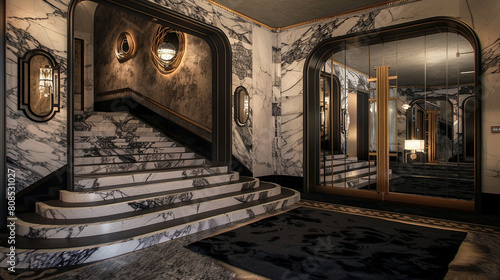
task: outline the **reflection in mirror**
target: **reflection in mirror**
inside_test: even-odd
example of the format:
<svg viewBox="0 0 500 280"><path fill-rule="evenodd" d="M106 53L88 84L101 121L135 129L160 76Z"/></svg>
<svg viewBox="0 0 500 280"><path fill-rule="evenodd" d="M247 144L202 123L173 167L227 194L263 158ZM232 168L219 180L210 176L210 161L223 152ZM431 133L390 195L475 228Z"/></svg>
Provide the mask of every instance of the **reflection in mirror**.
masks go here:
<svg viewBox="0 0 500 280"><path fill-rule="evenodd" d="M19 88L19 109L23 110L26 116L32 120L40 122L49 120L53 117L55 113L59 111L59 68L51 54L41 50L31 50L24 55L20 60L19 74L22 81Z"/></svg>
<svg viewBox="0 0 500 280"><path fill-rule="evenodd" d="M387 133L389 159L388 182L390 192L447 198L470 201L474 200L475 114L474 98L475 88L475 52L469 41L459 34L440 30L431 30L427 33L403 38L392 37L390 41L362 46L357 41L332 54L322 65L319 77L319 115L320 151L320 184L326 186L376 191L377 155L377 135L383 131ZM330 109L327 105L330 94L329 76L338 78L340 97L338 101L340 114L338 120L329 118ZM389 66L387 104L378 106L379 94L377 88L379 80L375 68L379 66ZM377 124L377 111L383 107L388 117L387 124ZM335 153L331 153L330 142L341 141L341 148ZM418 141L418 150L409 144L413 140ZM335 122L340 126L334 127Z"/></svg>
<svg viewBox="0 0 500 280"><path fill-rule="evenodd" d="M238 126L243 126L247 123L249 119L250 111L249 101L250 97L248 92L245 87L241 86L239 86L235 91L234 95L234 99L235 105L234 103L235 113L235 121Z"/></svg>

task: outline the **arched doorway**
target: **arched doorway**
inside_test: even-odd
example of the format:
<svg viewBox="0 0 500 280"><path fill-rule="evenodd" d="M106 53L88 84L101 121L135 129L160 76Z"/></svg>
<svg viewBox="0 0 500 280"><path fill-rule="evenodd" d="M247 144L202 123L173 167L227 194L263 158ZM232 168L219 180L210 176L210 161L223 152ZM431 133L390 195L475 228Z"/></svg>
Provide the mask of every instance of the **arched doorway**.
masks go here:
<svg viewBox="0 0 500 280"><path fill-rule="evenodd" d="M448 18L434 18L377 30L372 33L357 34L330 39L319 44L308 57L304 70L304 182L306 191L337 194L434 206L474 210L480 194L479 173L474 166L479 160L479 107L475 106L473 128L469 127L468 131L474 131L474 151L471 155L474 160L466 162L461 154L465 146L462 137L465 126L462 122L466 120L461 112L463 99L471 97L475 100L479 95L479 43L472 29L459 20ZM329 157L330 163L324 162L324 150L320 144L322 121L321 106L323 90L319 81L326 64L331 66L329 72L339 77L341 85L341 110L347 113L339 118L344 127L342 155ZM369 159L361 162L357 157L349 155L353 150L348 147L357 143L349 138L351 115L357 118L368 116L368 143ZM417 99L422 99L421 110L415 110L415 118L421 113L421 134L418 140L407 127L408 109L412 110L409 103L418 104ZM362 114L352 113L360 107L352 105L360 100L354 97L365 92L368 96L368 105ZM419 158L420 162L407 160L408 155Z"/></svg>
<svg viewBox="0 0 500 280"><path fill-rule="evenodd" d="M231 136L231 96L232 92L231 75L232 62L230 44L225 34L219 29L153 3L128 0L119 1L109 0L94 0L97 5L106 5L152 22L192 35L204 41L209 47L212 56L211 71L212 77L211 90L212 94L211 127L210 131L211 143L209 159L213 165L222 166L230 166L232 153ZM75 112L75 87L78 79L75 79L75 52L76 48L75 41L75 24L76 12L78 4L89 1L74 0L69 4L68 25L68 114L68 174L69 190L73 190L72 184L74 175L73 134L73 124Z"/></svg>

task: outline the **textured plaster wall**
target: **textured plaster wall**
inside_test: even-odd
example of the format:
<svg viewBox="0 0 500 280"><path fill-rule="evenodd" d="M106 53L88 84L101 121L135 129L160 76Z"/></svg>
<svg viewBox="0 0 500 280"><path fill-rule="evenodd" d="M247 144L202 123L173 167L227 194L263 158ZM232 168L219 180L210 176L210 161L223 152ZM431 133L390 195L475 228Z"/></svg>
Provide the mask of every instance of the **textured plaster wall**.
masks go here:
<svg viewBox="0 0 500 280"><path fill-rule="evenodd" d="M185 52L180 65L172 74L162 74L153 63L151 57L151 49L152 39L160 25L156 24L145 18L131 15L123 11L99 4L96 11L94 28L95 52L94 61L96 94L125 88L129 88L196 122L208 128L212 128L212 61L210 48L205 41L197 37L186 34L186 43ZM136 46L135 56L125 62L119 62L115 54L115 43L122 32L128 32L134 38Z"/></svg>

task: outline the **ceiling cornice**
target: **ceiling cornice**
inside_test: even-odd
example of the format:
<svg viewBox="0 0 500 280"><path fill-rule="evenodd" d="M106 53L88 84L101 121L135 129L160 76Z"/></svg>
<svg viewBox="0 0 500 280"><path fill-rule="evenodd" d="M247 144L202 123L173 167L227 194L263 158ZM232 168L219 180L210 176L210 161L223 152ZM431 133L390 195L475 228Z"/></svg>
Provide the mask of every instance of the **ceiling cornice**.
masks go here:
<svg viewBox="0 0 500 280"><path fill-rule="evenodd" d="M323 17L303 22L295 24L282 27L273 27L259 21L243 14L225 6L213 0L206 0L209 2L219 7L237 15L250 21L258 25L268 29L272 31L276 32L292 28L309 24L346 15L355 13L366 10L398 5L406 2L410 2L421 1L419 0L394 0L388 1L381 3L372 5L357 9L352 10Z"/></svg>

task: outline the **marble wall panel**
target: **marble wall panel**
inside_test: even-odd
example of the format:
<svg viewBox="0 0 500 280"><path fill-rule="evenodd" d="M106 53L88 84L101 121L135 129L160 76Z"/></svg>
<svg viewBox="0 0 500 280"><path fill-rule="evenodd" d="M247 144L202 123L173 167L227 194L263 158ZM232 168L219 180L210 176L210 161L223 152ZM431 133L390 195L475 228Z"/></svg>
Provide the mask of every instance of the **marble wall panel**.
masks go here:
<svg viewBox="0 0 500 280"><path fill-rule="evenodd" d="M67 7L69 1L46 0L48 1L7 1L6 11L7 21L7 35L6 94L6 112L7 116L6 125L7 167L16 171L16 190L20 191L45 176L55 171L66 164L66 105L67 37ZM60 81L61 109L49 122L37 123L30 120L18 109L18 58L23 56L30 49L41 49L47 51L53 55L60 67Z"/></svg>
<svg viewBox="0 0 500 280"><path fill-rule="evenodd" d="M353 33L368 32L373 29L436 16L459 16L459 0L450 1L440 0L436 1L424 0L407 3L401 5L382 7L371 10L367 10L333 19L329 19L286 30L280 33L281 67L282 95L292 97L283 100L282 108L295 107L298 105L285 104L292 101L299 102L302 107L302 98L295 98L303 95L303 69L305 60L315 46L320 42L329 38ZM295 158L297 162L303 162L303 146L297 147L291 142L282 141L282 174L302 176L303 171L297 172L296 168L289 169L286 159ZM303 135L302 127L293 127L296 123L282 121L281 126L283 133L295 131L294 135ZM299 113L303 115L303 108ZM284 109L282 114L287 114Z"/></svg>
<svg viewBox="0 0 500 280"><path fill-rule="evenodd" d="M472 26L479 37L482 50L482 97L480 95L482 115L482 175L482 191L486 193L500 194L500 147L498 143L500 139L500 134L491 134L491 126L500 126L500 112L498 109L500 105L500 68L500 30L496 27L500 25L500 19L497 15L500 10L500 2L493 0L480 1L460 0L460 18Z"/></svg>
<svg viewBox="0 0 500 280"><path fill-rule="evenodd" d="M254 176L259 176L272 175L272 142L274 131L274 121L272 115L272 109L273 97L272 92L273 88L274 68L272 63L273 59L273 46L275 34L267 30L260 27L254 26L252 31L254 56L252 56L253 82L253 91L251 94L251 104L253 115L253 135L254 159L253 170Z"/></svg>

